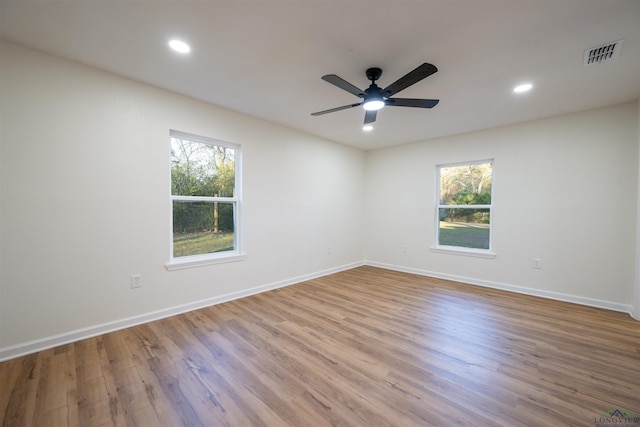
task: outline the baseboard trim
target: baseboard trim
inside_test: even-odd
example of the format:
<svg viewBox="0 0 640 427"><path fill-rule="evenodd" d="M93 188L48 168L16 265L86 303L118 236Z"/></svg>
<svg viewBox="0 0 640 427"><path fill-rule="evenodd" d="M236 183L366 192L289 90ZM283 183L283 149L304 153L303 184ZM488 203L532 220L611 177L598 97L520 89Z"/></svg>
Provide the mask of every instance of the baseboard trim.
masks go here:
<svg viewBox="0 0 640 427"><path fill-rule="evenodd" d="M477 279L461 276L448 274L378 262L374 261L365 261L364 265L402 272L454 281L474 285L545 298L587 306L627 313L633 318L637 319L634 315L633 306L614 302L584 297L574 295L542 290L521 286Z"/></svg>
<svg viewBox="0 0 640 427"><path fill-rule="evenodd" d="M233 300L292 285L343 271L365 265L362 261L348 264L292 278L210 298L146 313L64 333L7 347L0 348L0 362L88 338L142 324Z"/></svg>
<svg viewBox="0 0 640 427"><path fill-rule="evenodd" d="M437 278L529 295L615 311L627 313L633 318L640 321L640 313L635 312L633 306L614 302L542 290L515 285L483 280L408 267L365 260L344 265L316 272L231 293L147 313L72 331L7 347L0 348L0 362L84 339L165 318L272 290L292 285L365 265L390 270Z"/></svg>

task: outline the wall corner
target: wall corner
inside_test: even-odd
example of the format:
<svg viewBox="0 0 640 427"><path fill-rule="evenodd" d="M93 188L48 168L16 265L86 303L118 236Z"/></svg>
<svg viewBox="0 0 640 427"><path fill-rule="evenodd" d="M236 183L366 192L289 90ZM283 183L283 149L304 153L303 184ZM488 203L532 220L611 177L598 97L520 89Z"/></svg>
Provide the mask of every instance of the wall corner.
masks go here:
<svg viewBox="0 0 640 427"><path fill-rule="evenodd" d="M637 102L637 119L636 123L637 127L636 136L637 140L638 166L636 178L637 189L636 210L636 226L635 235L636 239L635 256L635 266L634 287L631 316L640 322L640 98Z"/></svg>

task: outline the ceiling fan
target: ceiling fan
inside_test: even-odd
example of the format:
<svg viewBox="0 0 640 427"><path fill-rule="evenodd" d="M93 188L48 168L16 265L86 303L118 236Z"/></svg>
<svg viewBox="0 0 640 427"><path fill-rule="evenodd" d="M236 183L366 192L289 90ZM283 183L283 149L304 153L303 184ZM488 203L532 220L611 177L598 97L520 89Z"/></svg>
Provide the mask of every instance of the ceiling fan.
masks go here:
<svg viewBox="0 0 640 427"><path fill-rule="evenodd" d="M334 74L324 75L322 79L364 100L361 102L347 105L317 112L310 114L313 116L318 116L355 107L362 105L365 110L364 126L369 125L376 120L377 111L385 106L394 106L428 108L432 108L438 104L439 100L433 99L393 98L391 97L401 91L438 71L434 65L428 63L424 63L383 89L374 84L380 77L383 71L379 68L370 68L366 70L366 76L372 82L367 89L362 90Z"/></svg>

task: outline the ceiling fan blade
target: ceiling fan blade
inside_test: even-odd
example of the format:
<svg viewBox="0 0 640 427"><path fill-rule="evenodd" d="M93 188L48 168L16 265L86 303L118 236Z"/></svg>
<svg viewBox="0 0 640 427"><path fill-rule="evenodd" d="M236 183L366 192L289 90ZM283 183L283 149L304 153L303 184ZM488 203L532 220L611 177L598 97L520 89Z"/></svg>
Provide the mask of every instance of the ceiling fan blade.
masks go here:
<svg viewBox="0 0 640 427"><path fill-rule="evenodd" d="M427 63L422 64L384 89L385 96L389 97L401 91L423 79L438 71L434 65Z"/></svg>
<svg viewBox="0 0 640 427"><path fill-rule="evenodd" d="M365 113L364 125L366 125L375 122L377 114L377 110L367 110Z"/></svg>
<svg viewBox="0 0 640 427"><path fill-rule="evenodd" d="M436 99L422 99L400 98L390 98L385 101L386 106L420 107L418 108L432 108L436 106L440 101Z"/></svg>
<svg viewBox="0 0 640 427"><path fill-rule="evenodd" d="M366 95L365 92L348 82L334 74L330 74L328 75L322 76L322 79L358 97L362 98Z"/></svg>
<svg viewBox="0 0 640 427"><path fill-rule="evenodd" d="M359 106L363 103L354 103L356 104L351 104L322 111L311 113L312 116L317 116L339 111Z"/></svg>

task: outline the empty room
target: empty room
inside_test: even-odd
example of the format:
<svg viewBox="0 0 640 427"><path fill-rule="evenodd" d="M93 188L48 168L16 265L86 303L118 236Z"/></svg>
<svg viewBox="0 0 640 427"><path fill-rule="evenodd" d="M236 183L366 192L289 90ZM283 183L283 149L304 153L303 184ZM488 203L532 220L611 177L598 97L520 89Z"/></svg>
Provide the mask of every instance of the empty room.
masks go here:
<svg viewBox="0 0 640 427"><path fill-rule="evenodd" d="M0 418L3 426L616 426L640 426L640 2L636 0L426 0L50 1L0 0Z"/></svg>

